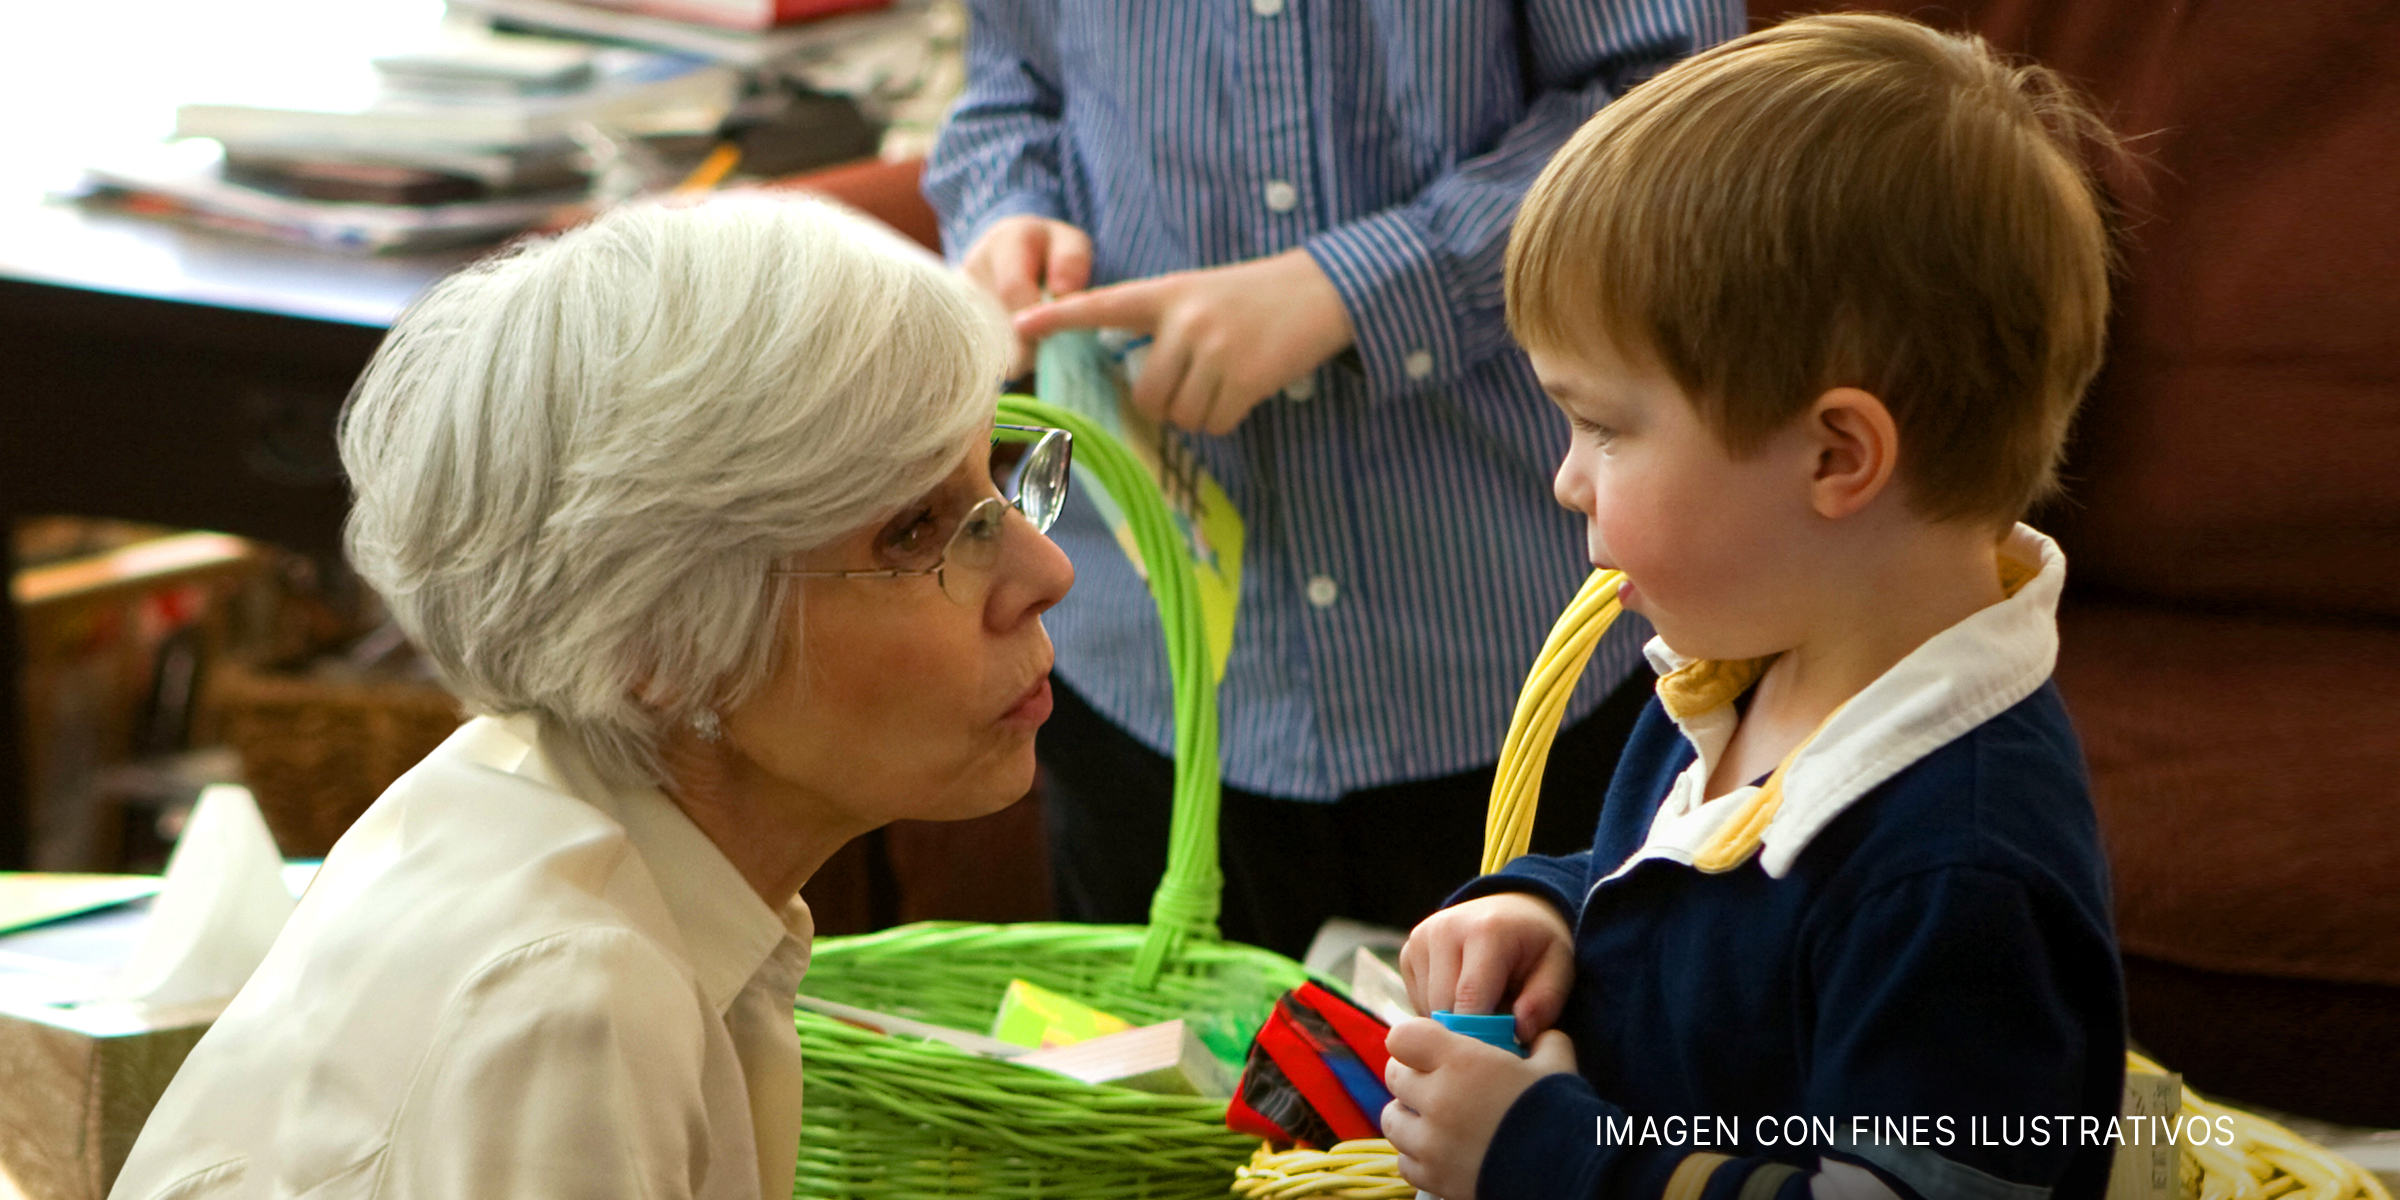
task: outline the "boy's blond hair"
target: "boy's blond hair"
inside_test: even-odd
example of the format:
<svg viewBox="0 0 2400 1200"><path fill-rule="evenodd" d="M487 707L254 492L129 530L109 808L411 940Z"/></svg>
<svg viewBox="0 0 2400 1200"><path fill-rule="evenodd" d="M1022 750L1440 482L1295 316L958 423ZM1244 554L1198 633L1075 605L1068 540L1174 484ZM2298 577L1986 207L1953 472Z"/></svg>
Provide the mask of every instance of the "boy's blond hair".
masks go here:
<svg viewBox="0 0 2400 1200"><path fill-rule="evenodd" d="M2055 488L2056 466L2076 403L2100 365L2108 305L2108 241L2095 190L2076 158L2079 141L2113 149L2112 137L2053 72L2003 61L1980 39L1954 37L1894 16L1847 14L1797 18L1696 55L1608 105L1573 136L1527 194L1507 252L1507 308L1512 331L1531 350L1569 354L1595 336L1663 369L1694 399L1703 420L1735 455L1751 452L1833 386L1858 386L1881 398L1900 429L1900 476L1914 510L1932 520L2011 521Z"/></svg>

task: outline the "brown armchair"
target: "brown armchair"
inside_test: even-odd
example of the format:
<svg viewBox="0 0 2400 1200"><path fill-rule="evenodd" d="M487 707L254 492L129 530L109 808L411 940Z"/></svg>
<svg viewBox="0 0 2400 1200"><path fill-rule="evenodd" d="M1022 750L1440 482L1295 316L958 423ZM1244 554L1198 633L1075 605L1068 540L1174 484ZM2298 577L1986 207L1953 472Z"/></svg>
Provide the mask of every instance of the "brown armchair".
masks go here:
<svg viewBox="0 0 2400 1200"><path fill-rule="evenodd" d="M2138 158L2107 180L2123 214L2123 259L2109 360L2073 439L2066 501L2036 519L2062 539L2071 560L2058 678L2083 739L2112 863L2133 1036L2200 1089L2340 1122L2400 1126L2400 697L2387 680L2400 676L2400 23L2386 6L2355 0L2304 5L2172 4L2141 0L1955 0L1943 8L1865 3L1978 34L2064 72L2095 97ZM1754 3L1758 24L1801 9Z"/></svg>

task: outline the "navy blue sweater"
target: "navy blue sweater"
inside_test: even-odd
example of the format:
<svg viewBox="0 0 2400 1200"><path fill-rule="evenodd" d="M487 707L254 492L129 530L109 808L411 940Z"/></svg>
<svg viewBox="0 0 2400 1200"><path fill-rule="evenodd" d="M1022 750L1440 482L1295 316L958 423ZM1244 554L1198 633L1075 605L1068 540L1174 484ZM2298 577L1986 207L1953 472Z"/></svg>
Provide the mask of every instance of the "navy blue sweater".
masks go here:
<svg viewBox="0 0 2400 1200"><path fill-rule="evenodd" d="M2052 684L1906 768L1843 810L1807 844L1784 879L1768 877L1756 858L1719 876L1656 858L1594 887L1641 847L1662 800L1695 753L1655 700L1638 722L1606 799L1592 850L1563 858L1528 856L1466 886L1450 903L1505 891L1531 892L1558 906L1574 929L1577 979L1559 1024L1576 1045L1581 1076L1553 1075L1528 1090L1505 1115L1479 1172L1482 1200L1659 1196L1687 1155L1731 1155L1706 1175L1705 1200L1803 1197L1821 1157L1868 1167L1903 1197L2098 1198L2114 1153L2104 1124L2119 1115L2125 1045L2122 990L2104 864L2078 743Z"/></svg>

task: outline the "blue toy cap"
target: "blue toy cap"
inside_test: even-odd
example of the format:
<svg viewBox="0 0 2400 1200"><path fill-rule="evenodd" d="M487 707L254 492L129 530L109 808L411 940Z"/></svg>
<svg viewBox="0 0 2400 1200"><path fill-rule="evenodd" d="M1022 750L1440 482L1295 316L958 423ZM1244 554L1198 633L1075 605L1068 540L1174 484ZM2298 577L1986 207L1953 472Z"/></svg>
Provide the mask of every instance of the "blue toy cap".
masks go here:
<svg viewBox="0 0 2400 1200"><path fill-rule="evenodd" d="M1430 1016L1449 1030L1522 1056L1528 1053L1516 1039L1513 1014L1465 1014L1446 1011L1436 1011Z"/></svg>

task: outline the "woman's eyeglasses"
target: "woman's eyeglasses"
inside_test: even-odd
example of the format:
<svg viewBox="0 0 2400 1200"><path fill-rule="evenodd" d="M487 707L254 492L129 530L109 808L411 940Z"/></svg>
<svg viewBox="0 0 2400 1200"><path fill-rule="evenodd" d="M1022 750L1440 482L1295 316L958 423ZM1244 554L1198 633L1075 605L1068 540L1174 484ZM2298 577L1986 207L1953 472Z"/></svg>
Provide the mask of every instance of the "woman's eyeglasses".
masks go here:
<svg viewBox="0 0 2400 1200"><path fill-rule="evenodd" d="M825 570L777 569L771 574L784 577L856 578L901 578L932 575L945 595L962 604L975 602L983 590L978 586L952 586L952 573L960 570L981 577L998 562L1006 517L1013 510L1025 516L1037 534L1047 534L1066 500L1073 441L1067 430L999 424L992 429L989 470L995 494L973 503L963 514L927 513L897 534L886 554L910 565L884 569Z"/></svg>

